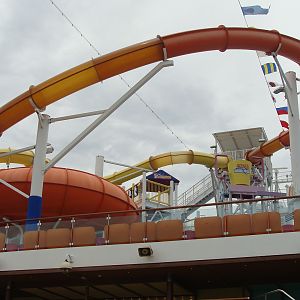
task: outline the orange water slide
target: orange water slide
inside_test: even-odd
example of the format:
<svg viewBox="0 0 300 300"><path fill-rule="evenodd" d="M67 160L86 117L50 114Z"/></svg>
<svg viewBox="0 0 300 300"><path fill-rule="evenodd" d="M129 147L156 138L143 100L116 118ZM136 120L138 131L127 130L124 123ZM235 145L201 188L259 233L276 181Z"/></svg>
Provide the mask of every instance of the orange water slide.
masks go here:
<svg viewBox="0 0 300 300"><path fill-rule="evenodd" d="M216 28L203 29L179 33L153 39L127 47L89 61L62 73L36 86L30 87L29 90L20 95L0 108L0 131L1 133L34 112L34 106L41 109L62 98L75 92L98 82L130 70L165 59L187 54L207 51L218 50L222 52L228 49L235 49L258 50L270 53L278 50L278 54L286 57L297 63L300 63L300 41L294 38L281 34L276 31L272 31L249 28L227 28L222 25ZM276 150L269 145L269 151Z"/></svg>
<svg viewBox="0 0 300 300"><path fill-rule="evenodd" d="M258 147L254 149L247 152L245 158L252 162L254 164L260 164L261 162L262 158L270 156L274 153L280 150L285 147L288 147L290 144L289 136L289 132L287 131L282 131L278 136L262 144Z"/></svg>

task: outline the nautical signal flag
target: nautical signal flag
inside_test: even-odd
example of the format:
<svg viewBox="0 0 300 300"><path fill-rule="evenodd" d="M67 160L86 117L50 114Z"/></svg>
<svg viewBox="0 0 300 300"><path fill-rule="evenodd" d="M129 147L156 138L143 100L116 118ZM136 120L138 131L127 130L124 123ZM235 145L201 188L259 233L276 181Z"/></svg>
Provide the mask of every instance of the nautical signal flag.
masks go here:
<svg viewBox="0 0 300 300"><path fill-rule="evenodd" d="M277 72L277 67L275 63L268 63L261 65L263 73L265 74L263 75L269 74L275 72Z"/></svg>
<svg viewBox="0 0 300 300"><path fill-rule="evenodd" d="M284 128L289 129L289 126L287 122L282 120L280 120L281 126Z"/></svg>
<svg viewBox="0 0 300 300"><path fill-rule="evenodd" d="M274 87L282 87L282 84L277 82L268 82L269 86Z"/></svg>
<svg viewBox="0 0 300 300"><path fill-rule="evenodd" d="M269 8L262 8L261 6L257 5L253 6L249 6L241 7L243 15L264 15L268 14L270 6Z"/></svg>
<svg viewBox="0 0 300 300"><path fill-rule="evenodd" d="M271 98L272 98L274 105L276 102L276 101L275 97L271 94Z"/></svg>
<svg viewBox="0 0 300 300"><path fill-rule="evenodd" d="M259 58L260 57L267 57L268 56L266 52L260 51L256 51L256 52Z"/></svg>
<svg viewBox="0 0 300 300"><path fill-rule="evenodd" d="M280 108L276 108L277 114L280 115L288 114L288 107L278 107Z"/></svg>

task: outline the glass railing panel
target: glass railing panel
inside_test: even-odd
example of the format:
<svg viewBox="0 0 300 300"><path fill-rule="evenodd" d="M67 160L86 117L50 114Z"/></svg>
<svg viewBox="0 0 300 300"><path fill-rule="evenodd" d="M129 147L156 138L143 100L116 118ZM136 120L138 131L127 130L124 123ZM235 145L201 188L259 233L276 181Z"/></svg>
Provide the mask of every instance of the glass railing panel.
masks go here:
<svg viewBox="0 0 300 300"><path fill-rule="evenodd" d="M0 229L0 252L3 251L5 251L6 247L6 230L7 232L5 224L1 224Z"/></svg>
<svg viewBox="0 0 300 300"><path fill-rule="evenodd" d="M4 247L6 251L17 251L22 248L23 243L23 239L24 227L21 225L14 223L10 223L1 228L1 233L4 234Z"/></svg>
<svg viewBox="0 0 300 300"><path fill-rule="evenodd" d="M278 211L281 215L281 224L284 232L293 230L294 217L293 212L282 208L289 207L290 200L284 199L268 199L265 202L264 199L251 203L251 200L245 200L241 203L225 203L218 206L218 214L215 203L209 203L203 206L192 206L176 208L158 209L153 208L142 212L127 212L95 214L88 216L61 217L42 219L41 221L33 220L25 222L3 222L0 226L0 249L5 247L7 251L27 250L49 248L70 247L74 246L74 230L78 228L83 231L92 229L95 239L90 245L104 245L111 241L108 228L118 224L120 225L125 224L120 230L128 236L127 240L122 240L118 243L130 243L132 239L131 234L131 228L132 224L137 223L135 230L135 235L138 230L142 230L142 238L141 242L153 241L153 233L155 230L155 224L163 220L182 220L183 224L183 232L187 239L192 239L194 234L194 222L195 218L207 217L216 215L223 216L237 214L251 214L265 212ZM53 229L61 229L59 235L63 242L62 244L55 244L53 241L57 232L53 233ZM48 239L48 232L52 230L53 236ZM148 225L142 226L143 222L151 223L148 229Z"/></svg>
<svg viewBox="0 0 300 300"><path fill-rule="evenodd" d="M86 231L88 235L96 234L95 235L95 245L105 245L105 236L104 231L105 227L108 223L108 219L107 216L103 215L98 215L100 216L93 216L93 218L74 218L73 221L73 228L80 228L82 232ZM73 240L77 237L73 235Z"/></svg>

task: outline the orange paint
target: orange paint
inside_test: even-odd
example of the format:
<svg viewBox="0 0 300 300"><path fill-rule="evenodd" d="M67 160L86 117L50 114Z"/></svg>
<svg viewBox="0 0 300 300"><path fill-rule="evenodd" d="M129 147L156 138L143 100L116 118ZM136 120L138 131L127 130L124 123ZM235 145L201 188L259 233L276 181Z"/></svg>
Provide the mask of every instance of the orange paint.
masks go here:
<svg viewBox="0 0 300 300"><path fill-rule="evenodd" d="M83 214L112 211L131 210L135 210L136 206L123 189L95 175L80 171L71 169L59 168L51 168L45 175L43 194L43 199L42 216L47 217L63 215ZM4 216L13 219L23 219L26 217L27 205L27 199L1 184L0 187L1 203L0 210L0 216ZM25 167L20 168L6 169L0 170L0 178L15 186L24 192L29 194L31 182L31 168Z"/></svg>

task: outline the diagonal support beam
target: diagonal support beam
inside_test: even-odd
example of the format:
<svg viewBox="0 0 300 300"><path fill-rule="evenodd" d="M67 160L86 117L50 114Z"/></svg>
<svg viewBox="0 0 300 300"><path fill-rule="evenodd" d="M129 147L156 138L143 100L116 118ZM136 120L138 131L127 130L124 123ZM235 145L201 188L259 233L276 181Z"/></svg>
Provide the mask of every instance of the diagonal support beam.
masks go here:
<svg viewBox="0 0 300 300"><path fill-rule="evenodd" d="M24 148L8 151L10 152L1 153L0 155L0 158L16 154L21 153L27 151L31 151L29 150L35 149L35 145L31 145L33 146L29 146Z"/></svg>
<svg viewBox="0 0 300 300"><path fill-rule="evenodd" d="M139 81L129 90L120 98L109 108L90 125L81 133L70 143L47 164L45 168L45 172L52 167L67 154L85 138L89 134L96 128L115 111L128 99L134 94L147 82L156 75L159 71L165 67L173 66L173 61L167 61L160 62L156 67L155 67Z"/></svg>
<svg viewBox="0 0 300 300"><path fill-rule="evenodd" d="M0 183L6 186L12 190L18 193L24 197L28 199L29 197L29 195L28 195L12 185L5 181L6 180L0 179Z"/></svg>

